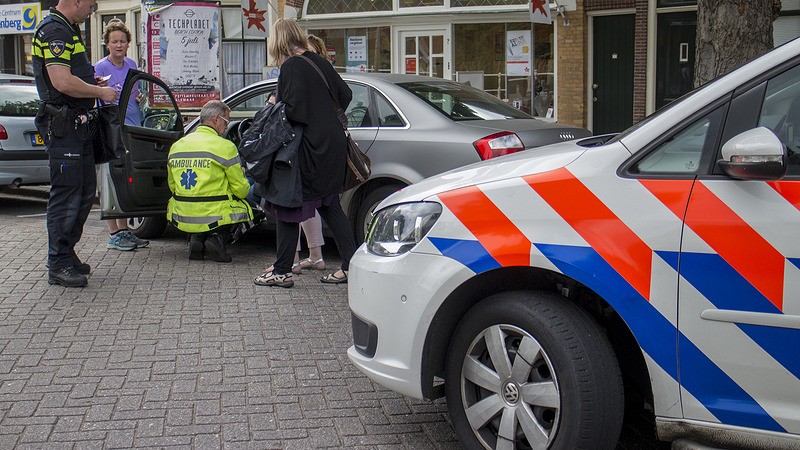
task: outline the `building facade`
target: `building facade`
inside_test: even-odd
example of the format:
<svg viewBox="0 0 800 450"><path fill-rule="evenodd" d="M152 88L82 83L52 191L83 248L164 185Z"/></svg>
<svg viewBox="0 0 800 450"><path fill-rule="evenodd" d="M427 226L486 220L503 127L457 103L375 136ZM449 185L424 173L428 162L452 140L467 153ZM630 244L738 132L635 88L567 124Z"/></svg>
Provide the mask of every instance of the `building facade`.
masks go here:
<svg viewBox="0 0 800 450"><path fill-rule="evenodd" d="M552 24L531 24L527 0L278 0L267 8L267 24L279 17L295 17L304 29L323 38L336 69L376 72L412 73L468 82L539 118L590 128L595 134L623 130L692 88L697 0L550 0ZM223 97L265 76L270 66L265 39L245 36L241 0L220 0L221 55L221 88ZM128 54L144 68L145 56L142 39L142 8L140 0L103 0L84 28L93 62L107 54L101 38L104 25L113 18L125 21L135 37ZM0 67L4 72L30 73L30 32L14 35L0 34ZM775 25L775 46L800 35L800 0L782 0L783 10ZM512 64L518 43L528 44L529 64ZM43 12L57 1L41 2ZM150 3L166 4L166 0L144 0ZM0 5L25 1L0 0Z"/></svg>

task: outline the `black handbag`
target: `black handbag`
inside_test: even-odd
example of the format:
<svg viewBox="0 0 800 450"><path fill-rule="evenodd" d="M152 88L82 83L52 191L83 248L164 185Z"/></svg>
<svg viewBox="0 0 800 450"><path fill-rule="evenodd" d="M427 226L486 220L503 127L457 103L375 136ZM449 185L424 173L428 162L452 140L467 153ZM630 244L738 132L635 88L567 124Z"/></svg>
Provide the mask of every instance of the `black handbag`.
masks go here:
<svg viewBox="0 0 800 450"><path fill-rule="evenodd" d="M95 160L95 164L102 164L123 157L127 152L121 136L121 125L119 117L118 105L113 104L99 106L89 111L89 124L92 137L93 147Z"/></svg>
<svg viewBox="0 0 800 450"><path fill-rule="evenodd" d="M343 127L347 140L347 168L345 172L344 187L345 191L354 188L367 181L371 175L371 159L360 149L358 145L352 138L349 132L347 124L347 117L332 92L324 75L317 65L313 63L310 59L302 55L296 55L305 60L316 70L323 80L336 107L337 117Z"/></svg>

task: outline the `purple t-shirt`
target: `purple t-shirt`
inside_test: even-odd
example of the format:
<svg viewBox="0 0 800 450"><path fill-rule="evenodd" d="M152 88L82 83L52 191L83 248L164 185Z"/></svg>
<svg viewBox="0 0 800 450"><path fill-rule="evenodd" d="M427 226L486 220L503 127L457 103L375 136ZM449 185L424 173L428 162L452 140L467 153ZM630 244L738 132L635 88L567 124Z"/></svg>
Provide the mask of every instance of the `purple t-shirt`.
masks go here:
<svg viewBox="0 0 800 450"><path fill-rule="evenodd" d="M119 92L121 92L129 69L137 69L136 63L129 57L124 57L124 62L122 67L118 67L111 62L106 56L95 64L95 76L103 76L112 75L108 82L108 86L112 87ZM141 114L138 103L136 99L139 93L138 86L135 86L132 91L130 99L127 106L125 123L130 125L141 126L142 122Z"/></svg>

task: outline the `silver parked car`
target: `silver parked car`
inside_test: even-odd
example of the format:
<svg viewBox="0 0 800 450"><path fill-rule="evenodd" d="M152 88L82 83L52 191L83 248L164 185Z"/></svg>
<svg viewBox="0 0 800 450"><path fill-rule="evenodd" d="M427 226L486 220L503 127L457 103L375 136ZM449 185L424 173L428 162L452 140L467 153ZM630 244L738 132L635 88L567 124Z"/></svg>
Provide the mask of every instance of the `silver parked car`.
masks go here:
<svg viewBox="0 0 800 450"><path fill-rule="evenodd" d="M430 176L471 163L552 143L590 136L590 132L585 129L535 119L485 92L454 81L410 75L343 73L342 77L353 91L353 98L346 111L351 135L372 160L372 176L368 182L343 194L342 203L357 236L364 236L373 207L393 192ZM170 194L166 181L166 158L170 144L183 135L182 119L176 105L167 101L173 96L159 78L137 71L125 82L128 90L137 81L146 97L143 107L143 127L123 126L123 132L130 154L116 164L111 164L108 182L115 184L100 197L104 217L146 216L130 219L130 226L140 237L157 237L166 227L165 206ZM237 145L243 131L249 127L256 112L264 106L268 97L276 88L277 80L266 80L247 86L224 100L232 109L232 120L225 135ZM124 111L128 96L123 92L120 110ZM196 120L185 128L190 133L197 124Z"/></svg>
<svg viewBox="0 0 800 450"><path fill-rule="evenodd" d="M49 180L48 157L42 139L33 123L38 109L39 96L35 84L34 78L20 75L0 74L0 186L15 185L48 184Z"/></svg>

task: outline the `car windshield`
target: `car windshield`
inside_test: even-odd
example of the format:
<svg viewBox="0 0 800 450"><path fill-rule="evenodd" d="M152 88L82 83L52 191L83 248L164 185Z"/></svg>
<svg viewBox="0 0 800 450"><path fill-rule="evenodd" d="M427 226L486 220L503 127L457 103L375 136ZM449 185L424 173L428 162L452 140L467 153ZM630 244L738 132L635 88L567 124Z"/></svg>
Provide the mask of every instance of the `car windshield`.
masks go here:
<svg viewBox="0 0 800 450"><path fill-rule="evenodd" d="M12 83L7 84L0 84L0 115L5 116L35 116L37 112L39 98L37 90L34 85L23 85Z"/></svg>
<svg viewBox="0 0 800 450"><path fill-rule="evenodd" d="M529 115L511 106L492 95L467 85L449 82L428 82L421 82L399 83L398 85L419 97L427 103L433 106L454 121L477 120L523 119L533 119Z"/></svg>

